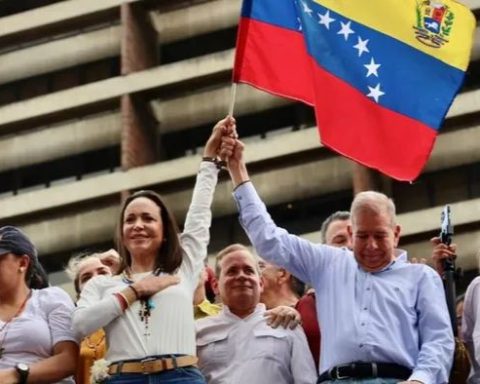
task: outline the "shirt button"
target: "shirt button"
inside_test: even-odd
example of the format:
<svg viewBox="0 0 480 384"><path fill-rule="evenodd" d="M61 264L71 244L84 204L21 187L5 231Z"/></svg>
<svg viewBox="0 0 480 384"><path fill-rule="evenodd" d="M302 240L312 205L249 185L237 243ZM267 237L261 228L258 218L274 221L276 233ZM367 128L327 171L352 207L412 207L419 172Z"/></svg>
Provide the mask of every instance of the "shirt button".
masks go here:
<svg viewBox="0 0 480 384"><path fill-rule="evenodd" d="M368 308L366 307L364 307L363 310L368 310Z"/></svg>
<svg viewBox="0 0 480 384"><path fill-rule="evenodd" d="M365 323L361 323L361 326L365 326Z"/></svg>
<svg viewBox="0 0 480 384"><path fill-rule="evenodd" d="M363 344L359 344L359 347L362 348L363 346Z"/></svg>
<svg viewBox="0 0 480 384"><path fill-rule="evenodd" d="M370 287L367 287L366 290L369 291L370 291Z"/></svg>

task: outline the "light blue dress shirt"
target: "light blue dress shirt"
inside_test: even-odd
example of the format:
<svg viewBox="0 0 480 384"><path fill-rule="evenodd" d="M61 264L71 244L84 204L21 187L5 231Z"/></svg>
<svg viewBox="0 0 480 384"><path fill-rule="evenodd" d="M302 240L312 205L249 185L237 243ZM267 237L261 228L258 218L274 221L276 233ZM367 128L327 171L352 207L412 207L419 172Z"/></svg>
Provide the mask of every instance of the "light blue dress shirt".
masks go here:
<svg viewBox="0 0 480 384"><path fill-rule="evenodd" d="M264 259L285 268L302 280L312 285L316 292L316 305L321 331L320 373L338 365L359 361L368 362L384 362L400 364L414 370L409 380L418 380L426 384L447 384L453 358L454 340L441 279L433 269L425 265L408 263L406 252L400 252L395 261L381 271L373 273L366 272L359 266L350 250L312 243L293 235L275 225L251 183L247 182L233 192L240 214L240 221L257 252Z"/></svg>

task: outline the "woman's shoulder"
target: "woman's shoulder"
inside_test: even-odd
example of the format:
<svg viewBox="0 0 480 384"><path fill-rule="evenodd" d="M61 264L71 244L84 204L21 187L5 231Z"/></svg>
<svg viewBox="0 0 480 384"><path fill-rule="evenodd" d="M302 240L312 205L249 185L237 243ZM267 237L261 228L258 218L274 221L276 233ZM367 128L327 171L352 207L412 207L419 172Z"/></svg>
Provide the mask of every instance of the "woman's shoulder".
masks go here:
<svg viewBox="0 0 480 384"><path fill-rule="evenodd" d="M39 305L43 307L53 307L59 305L65 305L73 308L74 304L72 299L66 291L59 287L53 286L37 290L33 290L32 296Z"/></svg>

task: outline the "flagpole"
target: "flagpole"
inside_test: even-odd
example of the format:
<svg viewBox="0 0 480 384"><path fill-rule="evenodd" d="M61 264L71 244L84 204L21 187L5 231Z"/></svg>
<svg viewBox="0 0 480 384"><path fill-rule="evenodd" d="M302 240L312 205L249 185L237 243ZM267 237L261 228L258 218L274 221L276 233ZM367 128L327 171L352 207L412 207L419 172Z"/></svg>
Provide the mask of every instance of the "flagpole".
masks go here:
<svg viewBox="0 0 480 384"><path fill-rule="evenodd" d="M228 115L233 117L235 100L236 100L237 83L233 82L232 81L231 91L231 95L229 107L228 111Z"/></svg>

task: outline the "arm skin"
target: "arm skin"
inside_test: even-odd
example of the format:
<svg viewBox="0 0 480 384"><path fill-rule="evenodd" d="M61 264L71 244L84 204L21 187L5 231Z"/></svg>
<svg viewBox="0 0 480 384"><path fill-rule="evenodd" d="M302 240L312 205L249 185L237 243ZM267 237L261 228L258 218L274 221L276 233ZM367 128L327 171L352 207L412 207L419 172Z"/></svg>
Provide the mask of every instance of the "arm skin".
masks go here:
<svg viewBox="0 0 480 384"><path fill-rule="evenodd" d="M27 384L47 384L59 381L74 374L77 364L77 358L79 351L79 347L75 342L69 341L63 341L55 344L53 351L53 356L30 365L30 369ZM0 382L3 384L15 384L19 383L19 376L15 368L10 369L0 370Z"/></svg>

